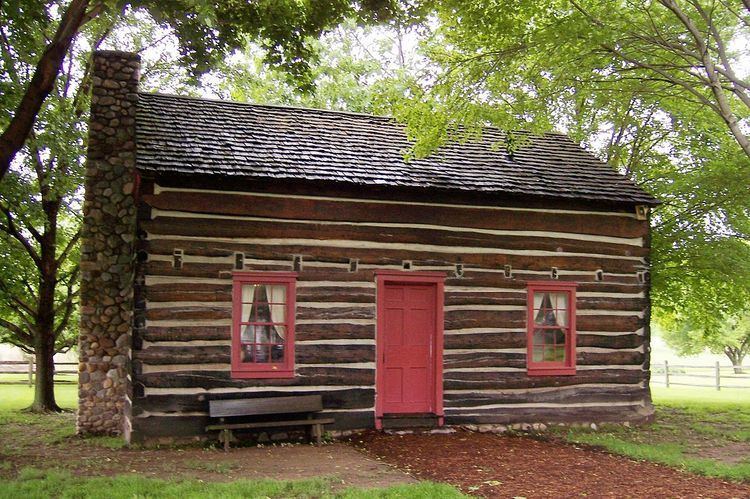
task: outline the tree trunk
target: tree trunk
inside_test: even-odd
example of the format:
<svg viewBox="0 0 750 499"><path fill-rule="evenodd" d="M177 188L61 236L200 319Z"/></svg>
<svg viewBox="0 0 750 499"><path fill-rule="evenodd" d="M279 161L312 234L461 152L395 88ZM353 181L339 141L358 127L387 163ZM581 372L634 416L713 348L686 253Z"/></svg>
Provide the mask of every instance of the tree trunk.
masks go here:
<svg viewBox="0 0 750 499"><path fill-rule="evenodd" d="M46 218L45 231L40 241L40 262L39 299L36 312L36 323L35 352L37 364L37 370L34 402L31 407L31 412L61 412L61 408L56 403L54 393L54 359L56 339L55 328L55 292L57 285L58 271L59 267L56 261L56 247L57 219L61 202L60 198L49 199L50 191L46 185L41 185L42 205Z"/></svg>
<svg viewBox="0 0 750 499"><path fill-rule="evenodd" d="M724 350L725 355L729 358L733 366L734 372L736 374L743 374L743 370L742 363L744 359L745 354L741 348L725 347Z"/></svg>
<svg viewBox="0 0 750 499"><path fill-rule="evenodd" d="M54 345L54 337L50 334L46 335L37 335L37 341L35 347L36 375L35 376L35 390L34 401L30 408L31 412L61 412L61 408L56 403L54 391L54 356L55 352Z"/></svg>

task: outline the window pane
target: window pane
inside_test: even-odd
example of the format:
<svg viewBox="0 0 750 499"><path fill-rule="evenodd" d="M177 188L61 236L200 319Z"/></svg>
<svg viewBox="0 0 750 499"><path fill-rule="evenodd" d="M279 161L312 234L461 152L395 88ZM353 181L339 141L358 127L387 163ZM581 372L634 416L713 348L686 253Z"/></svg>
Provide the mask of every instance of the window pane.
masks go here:
<svg viewBox="0 0 750 499"><path fill-rule="evenodd" d="M271 348L271 362L283 362L284 358L284 345L278 344L280 345L273 345Z"/></svg>
<svg viewBox="0 0 750 499"><path fill-rule="evenodd" d="M544 357L544 348L542 347L534 347L533 350L533 355L532 357L534 362L542 362Z"/></svg>
<svg viewBox="0 0 750 499"><path fill-rule="evenodd" d="M269 305L271 322L278 323L282 323L282 324L286 322L286 304L273 304Z"/></svg>
<svg viewBox="0 0 750 499"><path fill-rule="evenodd" d="M286 338L286 327L282 326L275 325L270 327L269 338L269 343L284 343Z"/></svg>
<svg viewBox="0 0 750 499"><path fill-rule="evenodd" d="M544 331L544 344L547 345L554 345L556 342L556 333L555 335L556 330L548 329Z"/></svg>
<svg viewBox="0 0 750 499"><path fill-rule="evenodd" d="M252 353L253 347L252 345L242 345L241 348L242 348L241 355L241 361L244 363L252 363L253 361L253 357Z"/></svg>
<svg viewBox="0 0 750 499"><path fill-rule="evenodd" d="M568 307L568 293L552 293L552 303L556 309L561 310L566 310Z"/></svg>
<svg viewBox="0 0 750 499"><path fill-rule="evenodd" d="M545 330L543 329L535 329L533 335L533 345L538 346L542 346L545 342L545 336L544 338Z"/></svg>
<svg viewBox="0 0 750 499"><path fill-rule="evenodd" d="M566 351L564 347L557 346L552 348L552 351L550 352L551 356L549 359L545 359L554 362L564 362L566 359Z"/></svg>
<svg viewBox="0 0 750 499"><path fill-rule="evenodd" d="M286 285L266 285L267 300L271 303L286 304Z"/></svg>
<svg viewBox="0 0 750 499"><path fill-rule="evenodd" d="M243 303L241 307L241 313L240 322L253 322L255 319L255 314L254 305L251 303Z"/></svg>
<svg viewBox="0 0 750 499"><path fill-rule="evenodd" d="M556 311L557 320L557 324L563 326L567 326L568 316L567 312L569 304L568 303L568 293L554 293L553 299L553 303L555 307Z"/></svg>
<svg viewBox="0 0 750 499"><path fill-rule="evenodd" d="M246 284L242 286L242 303L249 303L253 302L256 292L258 285L252 284Z"/></svg>
<svg viewBox="0 0 750 499"><path fill-rule="evenodd" d="M535 293L535 303L539 301L539 307L535 307L535 312L534 323L541 325L556 325L556 318L554 312L551 295L550 293ZM538 301L536 296L541 296Z"/></svg>
<svg viewBox="0 0 750 499"><path fill-rule="evenodd" d="M567 312L568 302L568 293L538 293L534 292L534 320L535 324L550 326L567 326L568 316Z"/></svg>
<svg viewBox="0 0 750 499"><path fill-rule="evenodd" d="M546 345L545 344L544 351L543 360L546 362L554 362L555 360L555 350L556 350L554 346Z"/></svg>
<svg viewBox="0 0 750 499"><path fill-rule="evenodd" d="M242 325L241 328L241 343L250 343L254 342L254 326L250 325Z"/></svg>
<svg viewBox="0 0 750 499"><path fill-rule="evenodd" d="M269 349L268 345L256 344L255 346L254 344L255 360L256 363L264 363L269 362L270 357L269 354Z"/></svg>

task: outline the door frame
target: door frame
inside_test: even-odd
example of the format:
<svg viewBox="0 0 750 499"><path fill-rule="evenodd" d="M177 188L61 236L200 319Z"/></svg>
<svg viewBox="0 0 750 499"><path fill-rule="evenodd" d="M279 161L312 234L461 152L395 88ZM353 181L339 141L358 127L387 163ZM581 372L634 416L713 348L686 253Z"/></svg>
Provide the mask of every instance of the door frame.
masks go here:
<svg viewBox="0 0 750 499"><path fill-rule="evenodd" d="M376 370L375 403L375 425L377 429L382 429L383 401L379 394L384 386L384 375L383 348L385 335L384 326L385 304L382 298L385 294L385 285L390 284L410 284L435 286L435 327L433 339L433 368L434 382L433 395L433 412L438 418L438 423L441 427L444 423L443 392L443 381L444 307L444 283L446 276L443 272L434 272L375 270L377 315L376 320Z"/></svg>

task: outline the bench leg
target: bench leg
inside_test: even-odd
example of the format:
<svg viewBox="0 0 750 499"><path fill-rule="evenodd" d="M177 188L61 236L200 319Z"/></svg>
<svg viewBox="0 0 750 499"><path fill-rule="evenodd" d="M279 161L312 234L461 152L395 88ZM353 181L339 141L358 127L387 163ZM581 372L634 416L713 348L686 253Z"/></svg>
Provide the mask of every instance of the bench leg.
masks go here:
<svg viewBox="0 0 750 499"><path fill-rule="evenodd" d="M221 439L223 442L224 451L226 452L229 451L230 446L231 434L232 436L231 430L227 429L223 429L221 433Z"/></svg>
<svg viewBox="0 0 750 499"><path fill-rule="evenodd" d="M315 426L314 424L314 432L316 443L316 445L320 446L322 442L322 428L320 424L316 424Z"/></svg>

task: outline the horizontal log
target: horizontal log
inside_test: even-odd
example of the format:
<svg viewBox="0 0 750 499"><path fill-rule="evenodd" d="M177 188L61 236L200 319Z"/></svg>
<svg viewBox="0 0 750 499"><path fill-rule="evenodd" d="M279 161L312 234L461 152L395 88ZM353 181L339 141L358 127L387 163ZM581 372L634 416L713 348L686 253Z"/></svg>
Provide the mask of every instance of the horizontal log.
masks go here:
<svg viewBox="0 0 750 499"><path fill-rule="evenodd" d="M375 427L375 419L374 410L360 411L342 411L330 412L325 410L320 413L321 417L331 417L335 420L333 424L324 426L326 430L347 430L370 429Z"/></svg>
<svg viewBox="0 0 750 499"><path fill-rule="evenodd" d="M375 303L375 289L320 286L318 287L306 287L297 289L297 300L300 302L336 302L359 303Z"/></svg>
<svg viewBox="0 0 750 499"><path fill-rule="evenodd" d="M375 345L333 345L317 344L315 345L296 345L295 350L296 362L300 364L339 364L350 363L375 362Z"/></svg>
<svg viewBox="0 0 750 499"><path fill-rule="evenodd" d="M467 368L490 367L501 367L526 368L526 353L510 353L488 352L477 350L476 352L466 353L457 353L445 352L443 359L443 364L444 368Z"/></svg>
<svg viewBox="0 0 750 499"><path fill-rule="evenodd" d="M526 325L526 315L525 311L476 311L459 310L445 312L444 328L448 330L456 329L475 328L488 328L488 329L500 327L505 328L524 328Z"/></svg>
<svg viewBox="0 0 750 499"><path fill-rule="evenodd" d="M336 389L311 391L307 390L298 392L289 391L279 392L270 387L268 391L247 393L243 392L190 394L150 395L133 400L133 414L138 415L147 412L208 412L208 400L248 399L278 396L288 396L321 395L324 409L349 409L368 408L374 406L374 389L362 389L358 388L341 390Z"/></svg>
<svg viewBox="0 0 750 499"><path fill-rule="evenodd" d="M184 283L164 284L150 285L145 287L145 298L150 302L177 302L181 301L196 302L231 302L232 298L232 288L231 281L228 280L226 285L203 283L199 285Z"/></svg>
<svg viewBox="0 0 750 499"><path fill-rule="evenodd" d="M449 335L445 335L444 340L444 347L447 349L488 349L511 348L526 348L526 332L515 333L505 332L500 333L484 333Z"/></svg>
<svg viewBox="0 0 750 499"><path fill-rule="evenodd" d="M232 307L224 305L220 306L213 306L208 302L205 306L192 306L180 307L180 306L165 308L147 308L146 317L149 320L189 320L193 319L198 320L232 319Z"/></svg>
<svg viewBox="0 0 750 499"><path fill-rule="evenodd" d="M341 339L375 339L375 325L351 324L342 324L338 323L332 324L328 324L322 322L314 324L297 324L295 327L295 333L297 341L310 340Z"/></svg>
<svg viewBox="0 0 750 499"><path fill-rule="evenodd" d="M212 364L231 363L231 346L151 346L143 350L133 352L133 359L149 365ZM375 349L373 345L333 345L317 344L313 345L297 344L295 348L296 363L303 364L337 364L371 362L375 361Z"/></svg>
<svg viewBox="0 0 750 499"><path fill-rule="evenodd" d="M134 382L141 383L146 387L159 388L240 388L258 386L342 386L374 386L375 374L375 369L358 369L323 367L298 367L295 371L295 378L273 379L233 379L229 371L189 371L149 373L134 375Z"/></svg>
<svg viewBox="0 0 750 499"><path fill-rule="evenodd" d="M496 292L488 293L459 293L445 292L445 306L458 305L515 305L522 306L526 305L526 299L525 290L519 289L519 293L500 293Z"/></svg>
<svg viewBox="0 0 750 499"><path fill-rule="evenodd" d="M345 307L317 308L307 307L298 304L296 311L296 320L318 320L323 321L331 319L375 319L375 306L365 307Z"/></svg>
<svg viewBox="0 0 750 499"><path fill-rule="evenodd" d="M210 420L208 415L187 415L183 416L165 416L131 417L132 430L131 437L131 443L136 444L148 443L149 440L161 437L185 437L204 436L206 427Z"/></svg>
<svg viewBox="0 0 750 499"><path fill-rule="evenodd" d="M644 343L644 337L636 334L629 334L609 336L610 335L596 335L578 334L576 338L576 343L578 347L594 347L618 349L625 348L638 348Z"/></svg>
<svg viewBox="0 0 750 499"><path fill-rule="evenodd" d="M514 235L505 233L495 234L455 230L430 229L418 227L400 227L312 224L289 222L279 219L266 221L216 218L172 217L164 215L142 222L141 227L150 234L223 238L296 239L364 241L413 244L435 244L468 247L499 248L507 250L532 250L580 253L595 253L624 256L646 256L649 249L629 244L619 244L608 242L566 238L544 237L546 230L536 235L524 234Z"/></svg>
<svg viewBox="0 0 750 499"><path fill-rule="evenodd" d="M645 298L602 298L576 297L576 303L578 310L610 310L633 311L644 311L648 305L648 300Z"/></svg>
<svg viewBox="0 0 750 499"><path fill-rule="evenodd" d="M231 346L187 346L183 347L167 346L152 346L145 349L132 352L133 359L149 365L201 364L220 364L224 363L229 366L231 359Z"/></svg>
<svg viewBox="0 0 750 499"><path fill-rule="evenodd" d="M617 316L599 315L585 316L577 315L576 324L577 331L583 332L588 331L617 332L634 332L646 325L645 319L634 316Z"/></svg>
<svg viewBox="0 0 750 499"><path fill-rule="evenodd" d="M610 352L577 352L576 356L578 365L642 365L646 357L644 353L635 351L619 351L615 350Z"/></svg>
<svg viewBox="0 0 750 499"><path fill-rule="evenodd" d="M147 326L142 334L142 339L152 342L159 341L181 341L204 340L231 340L231 326L181 326L177 327Z"/></svg>
<svg viewBox="0 0 750 499"><path fill-rule="evenodd" d="M566 386L590 383L622 383L626 384L639 383L646 380L646 372L639 370L613 369L604 369L600 370L579 370L574 376L529 376L524 372L513 373L505 372L444 372L444 390L528 388L556 386Z"/></svg>
<svg viewBox="0 0 750 499"><path fill-rule="evenodd" d="M516 423L581 423L620 422L641 423L650 420L653 416L653 409L636 405L630 406L616 406L603 404L602 406L568 408L564 407L546 408L509 408L504 411L496 410L486 411L481 415L468 415L463 411L456 413L446 411L445 422L449 425L480 424L500 424L504 425Z"/></svg>
<svg viewBox="0 0 750 499"><path fill-rule="evenodd" d="M192 192L188 193L172 192L163 192L156 195L143 196L143 202L154 208L187 212L277 218L291 220L377 222L411 223L506 230L539 230L625 237L645 237L648 233L648 224L629 217L616 217L569 213L556 213L552 216L544 212L490 209L475 207L424 206L405 203L373 203L338 200L306 199L292 196L288 198L246 195Z"/></svg>
<svg viewBox="0 0 750 499"><path fill-rule="evenodd" d="M460 261L468 267L495 269L502 269L504 265L510 265L514 268L541 271L556 267L560 269L591 272L593 281L595 271L601 269L608 273L634 273L642 268L643 264L637 260L620 257L580 256L575 254L561 255L556 253L545 255L509 254L501 249L485 249L485 253L471 248L445 247L426 250L416 246L412 248L407 245L397 249L384 247L375 243L366 248L356 247L354 243L349 247L326 246L321 241L319 245L305 244L259 244L255 242L198 240L162 237L146 241L148 253L171 255L175 248L183 249L188 255L198 255L201 247L215 248L219 245L227 251L243 252L247 258L266 260L291 260L294 255L302 255L304 260L316 261L321 260L358 258L361 264L378 266L398 264L403 260L439 262L443 265L451 265ZM191 269L213 264L203 264L195 262L185 262L182 270L185 275ZM229 262L223 266L232 271L232 266ZM341 268L342 273L349 273L347 268ZM499 273L498 278L505 279L503 274ZM171 269L171 262L163 262L168 264Z"/></svg>
<svg viewBox="0 0 750 499"><path fill-rule="evenodd" d="M647 394L646 389L638 385L609 385L603 386L588 385L584 386L573 386L539 390L515 391L503 393L477 393L473 392L459 393L449 393L444 395L445 408L462 408L466 412L471 412L472 407L487 405L504 404L549 403L569 404L580 403L636 402L644 400Z"/></svg>

